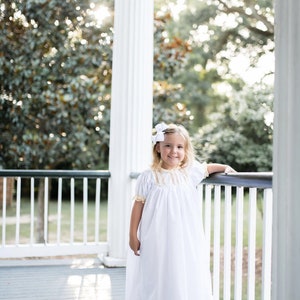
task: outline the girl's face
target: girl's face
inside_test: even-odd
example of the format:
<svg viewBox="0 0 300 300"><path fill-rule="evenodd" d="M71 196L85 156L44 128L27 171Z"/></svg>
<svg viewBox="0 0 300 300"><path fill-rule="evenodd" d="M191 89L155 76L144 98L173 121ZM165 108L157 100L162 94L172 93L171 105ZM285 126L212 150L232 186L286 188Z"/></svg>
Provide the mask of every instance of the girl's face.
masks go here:
<svg viewBox="0 0 300 300"><path fill-rule="evenodd" d="M171 134L165 134L164 137L164 141L158 143L156 147L156 151L160 153L162 161L162 163L161 167L165 169L171 169L179 167L182 161L184 160L185 156L185 141L183 137L179 134L177 133L173 133Z"/></svg>

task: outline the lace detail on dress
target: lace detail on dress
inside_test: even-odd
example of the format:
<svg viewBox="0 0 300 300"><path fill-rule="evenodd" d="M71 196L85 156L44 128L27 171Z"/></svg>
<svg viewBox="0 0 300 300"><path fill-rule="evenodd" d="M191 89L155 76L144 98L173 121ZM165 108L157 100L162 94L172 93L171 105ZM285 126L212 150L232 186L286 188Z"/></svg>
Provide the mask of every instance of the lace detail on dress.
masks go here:
<svg viewBox="0 0 300 300"><path fill-rule="evenodd" d="M144 204L146 199L143 197L139 196L135 196L134 199L134 201L140 202Z"/></svg>
<svg viewBox="0 0 300 300"><path fill-rule="evenodd" d="M156 184L161 185L174 185L183 184L187 182L188 178L186 170L183 168L179 168L170 170L163 169L154 171L154 175L156 183Z"/></svg>

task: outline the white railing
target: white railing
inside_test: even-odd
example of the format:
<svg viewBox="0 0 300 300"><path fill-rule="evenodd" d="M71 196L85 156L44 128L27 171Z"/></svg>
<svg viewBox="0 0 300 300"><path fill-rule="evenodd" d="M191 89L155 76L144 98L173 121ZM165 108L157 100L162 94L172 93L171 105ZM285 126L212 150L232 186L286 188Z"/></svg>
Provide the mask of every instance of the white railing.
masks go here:
<svg viewBox="0 0 300 300"><path fill-rule="evenodd" d="M246 299L251 300L260 299L267 300L271 299L271 254L272 232L272 173L239 173L227 175L216 175L206 180L199 188L200 195L203 205L204 227L207 238L211 246L211 252L210 257L211 261L213 292L214 300Z"/></svg>
<svg viewBox="0 0 300 300"><path fill-rule="evenodd" d="M64 255L87 254L108 254L109 244L107 237L107 196L101 195L101 184L104 180L107 184L110 177L109 171L54 171L0 170L0 179L2 179L2 213L0 217L1 234L0 258L36 257ZM209 177L199 187L199 195L202 204L204 230L211 247L210 254L214 300L246 299L251 300L260 299L269 300L271 292L271 254L272 232L272 173L238 173L226 175L218 174ZM41 180L44 186L43 205L44 209L42 216L38 208L37 194L38 184ZM12 177L14 182L13 208L8 206L8 182ZM43 223L43 242L37 242L37 234L38 220L42 217ZM55 200L50 199L48 191L52 180L56 180L56 185L52 184L52 188L57 187ZM89 189L96 190L92 198ZM130 178L136 178L138 174L132 173ZM67 185L69 191L66 196L65 186ZM79 199L77 189L81 189Z"/></svg>
<svg viewBox="0 0 300 300"><path fill-rule="evenodd" d="M99 254L108 252L108 245L106 235L107 226L100 217L102 207L106 208L107 199L102 199L101 192L101 183L108 180L111 174L107 171L56 171L26 170L0 170L0 176L2 183L2 193L0 197L2 205L2 214L0 218L1 232L0 258L36 257L83 254ZM51 199L49 194L51 182L56 181L57 191L55 200ZM7 202L12 191L8 191L8 184L10 180L14 180L13 203ZM41 181L44 190L42 201L38 201L38 191ZM92 200L89 194L89 189L93 184L94 196ZM105 231L104 238L100 238L100 229ZM66 193L64 188L67 184L69 189ZM80 190L80 196L76 190ZM25 194L25 184L27 193ZM40 236L42 231L42 239Z"/></svg>

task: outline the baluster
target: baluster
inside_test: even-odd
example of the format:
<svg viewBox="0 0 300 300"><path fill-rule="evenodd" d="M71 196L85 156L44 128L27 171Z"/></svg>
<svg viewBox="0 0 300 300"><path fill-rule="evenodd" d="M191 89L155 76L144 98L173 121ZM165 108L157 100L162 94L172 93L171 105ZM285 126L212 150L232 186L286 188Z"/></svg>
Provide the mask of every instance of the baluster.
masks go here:
<svg viewBox="0 0 300 300"><path fill-rule="evenodd" d="M5 176L3 179L3 190L2 207L2 246L5 246L6 242L6 205L7 187L7 179Z"/></svg>
<svg viewBox="0 0 300 300"><path fill-rule="evenodd" d="M215 185L214 198L214 237L213 268L213 296L215 300L219 300L220 278L220 232L221 204L221 186L217 185L216 187Z"/></svg>
<svg viewBox="0 0 300 300"><path fill-rule="evenodd" d="M232 219L232 212L231 214L232 208L232 190L231 186L225 186L225 197L224 220L224 271L223 296L224 300L230 300L231 296L231 242L232 234L231 230L232 226L231 227Z"/></svg>
<svg viewBox="0 0 300 300"><path fill-rule="evenodd" d="M45 177L44 182L44 243L47 244L48 242L48 194L49 178L47 177Z"/></svg>
<svg viewBox="0 0 300 300"><path fill-rule="evenodd" d="M75 208L75 182L74 178L71 178L70 185L70 221L70 243L73 244L74 242L74 232Z"/></svg>
<svg viewBox="0 0 300 300"><path fill-rule="evenodd" d="M30 244L33 245L35 241L34 234L34 219L35 215L34 214L35 200L34 189L35 183L35 179L32 177L31 176L30 183Z"/></svg>
<svg viewBox="0 0 300 300"><path fill-rule="evenodd" d="M61 240L61 219L62 201L62 178L59 178L58 181L58 196L57 213L57 244L60 244Z"/></svg>
<svg viewBox="0 0 300 300"><path fill-rule="evenodd" d="M17 188L16 205L16 225L15 240L15 244L18 245L19 245L20 239L20 215L21 197L21 177L18 177L17 180Z"/></svg>
<svg viewBox="0 0 300 300"><path fill-rule="evenodd" d="M209 248L208 246L208 251L207 255L210 262L210 254L211 236L211 192L212 186L210 185L206 185L205 188L205 227L204 227L206 238L208 242Z"/></svg>
<svg viewBox="0 0 300 300"><path fill-rule="evenodd" d="M83 241L85 245L87 242L87 230L88 212L88 178L85 177L83 180Z"/></svg>
<svg viewBox="0 0 300 300"><path fill-rule="evenodd" d="M100 200L101 184L101 180L102 179L98 178L96 180L96 188L95 205L95 243L99 243L99 234L100 216Z"/></svg>
<svg viewBox="0 0 300 300"><path fill-rule="evenodd" d="M248 236L248 293L248 300L255 300L255 261L256 239L256 221L257 199L257 189L255 188L250 188L249 191L249 213Z"/></svg>
<svg viewBox="0 0 300 300"><path fill-rule="evenodd" d="M242 288L243 256L243 207L244 195L243 191L244 191L243 187L237 187L236 211L236 236L235 259L235 282L234 299L237 300L241 300L242 298Z"/></svg>
<svg viewBox="0 0 300 300"><path fill-rule="evenodd" d="M272 193L272 189L264 189L263 210L264 217L263 222L263 245L262 278L262 300L271 300L271 267L272 245L272 200L273 198Z"/></svg>

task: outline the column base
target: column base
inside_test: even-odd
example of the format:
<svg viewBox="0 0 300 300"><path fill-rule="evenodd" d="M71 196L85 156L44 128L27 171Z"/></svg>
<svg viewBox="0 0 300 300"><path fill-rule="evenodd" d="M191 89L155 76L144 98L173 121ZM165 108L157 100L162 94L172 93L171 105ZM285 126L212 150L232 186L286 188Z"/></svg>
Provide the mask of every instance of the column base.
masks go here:
<svg viewBox="0 0 300 300"><path fill-rule="evenodd" d="M117 267L126 267L126 259L124 258L116 258L108 256L98 256L99 258L102 262L105 267L112 267L110 268Z"/></svg>

